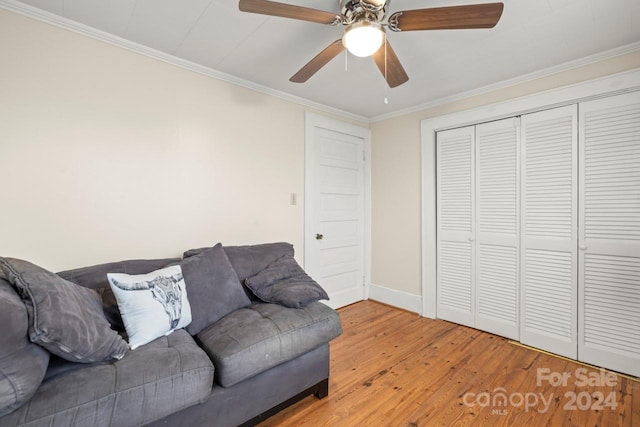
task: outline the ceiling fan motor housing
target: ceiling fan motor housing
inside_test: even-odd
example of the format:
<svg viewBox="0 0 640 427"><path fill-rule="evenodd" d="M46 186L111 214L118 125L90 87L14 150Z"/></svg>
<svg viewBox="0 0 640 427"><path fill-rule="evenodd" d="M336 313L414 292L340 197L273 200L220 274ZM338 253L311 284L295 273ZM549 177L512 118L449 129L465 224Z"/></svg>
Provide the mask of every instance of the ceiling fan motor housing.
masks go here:
<svg viewBox="0 0 640 427"><path fill-rule="evenodd" d="M386 13L386 7L390 1L370 0L371 1L361 0L346 0L343 5L341 11L343 18L342 25L348 25L361 20L367 20L373 22L381 23Z"/></svg>

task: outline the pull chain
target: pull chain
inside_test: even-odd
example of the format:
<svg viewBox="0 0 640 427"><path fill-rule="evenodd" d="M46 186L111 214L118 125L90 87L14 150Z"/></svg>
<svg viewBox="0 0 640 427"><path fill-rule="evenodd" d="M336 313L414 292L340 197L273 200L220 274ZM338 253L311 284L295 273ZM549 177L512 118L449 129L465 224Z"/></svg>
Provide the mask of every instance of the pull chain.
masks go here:
<svg viewBox="0 0 640 427"><path fill-rule="evenodd" d="M385 79L384 86L385 90L384 91L385 96L384 97L384 101L383 99L384 104L388 104L389 102L387 95L388 91L387 74L387 39L385 34L384 43L384 81Z"/></svg>

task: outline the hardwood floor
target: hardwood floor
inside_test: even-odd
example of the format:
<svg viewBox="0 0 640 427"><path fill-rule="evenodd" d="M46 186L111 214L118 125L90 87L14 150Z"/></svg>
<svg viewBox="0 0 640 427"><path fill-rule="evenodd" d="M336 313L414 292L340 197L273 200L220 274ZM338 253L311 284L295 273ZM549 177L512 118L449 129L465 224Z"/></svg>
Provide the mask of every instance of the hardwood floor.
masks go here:
<svg viewBox="0 0 640 427"><path fill-rule="evenodd" d="M265 421L261 426L452 426L640 426L640 383L613 373L608 376L599 370L510 343L507 339L445 321L422 318L414 314L371 301L364 301L339 310L344 330L342 335L331 343L331 371L329 396L322 400L309 397ZM509 400L501 406L500 396L505 396ZM564 382L561 375L571 375Z"/></svg>

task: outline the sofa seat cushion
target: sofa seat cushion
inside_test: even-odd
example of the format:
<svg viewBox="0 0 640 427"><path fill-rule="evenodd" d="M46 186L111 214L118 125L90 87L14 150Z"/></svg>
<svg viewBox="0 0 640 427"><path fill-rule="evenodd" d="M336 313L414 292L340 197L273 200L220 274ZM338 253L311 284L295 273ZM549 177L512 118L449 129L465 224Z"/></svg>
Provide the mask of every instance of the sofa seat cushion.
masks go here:
<svg viewBox="0 0 640 427"><path fill-rule="evenodd" d="M61 371L45 379L31 400L14 412L0 419L0 426L14 426L28 423L33 426L139 426L164 417L179 410L205 401L212 390L214 369L209 359L185 330L179 330L160 338L133 351L129 351L122 360L109 363L105 362L88 365L73 364L75 368Z"/></svg>
<svg viewBox="0 0 640 427"><path fill-rule="evenodd" d="M217 383L224 387L228 387L294 358L327 343L342 333L342 329L338 312L319 302L314 302L301 309L288 308L277 304L257 303L248 308L237 310L200 332L197 337L206 352L214 363Z"/></svg>

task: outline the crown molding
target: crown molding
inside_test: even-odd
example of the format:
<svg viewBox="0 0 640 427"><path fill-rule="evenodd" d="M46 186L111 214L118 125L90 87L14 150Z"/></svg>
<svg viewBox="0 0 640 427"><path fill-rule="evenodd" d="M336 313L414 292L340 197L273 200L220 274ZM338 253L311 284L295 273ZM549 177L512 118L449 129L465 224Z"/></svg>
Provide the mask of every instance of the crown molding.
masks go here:
<svg viewBox="0 0 640 427"><path fill-rule="evenodd" d="M479 88L442 98L412 107L369 118L369 122L372 123L389 119L400 116L418 112L424 110L475 96L484 94L542 78L588 65L619 56L640 51L640 41L609 50L540 70Z"/></svg>
<svg viewBox="0 0 640 427"><path fill-rule="evenodd" d="M70 31L83 35L108 44L121 48L200 74L238 86L278 98L320 111L365 124L369 124L369 118L312 101L247 80L165 53L74 21L15 0L0 0L0 8Z"/></svg>

